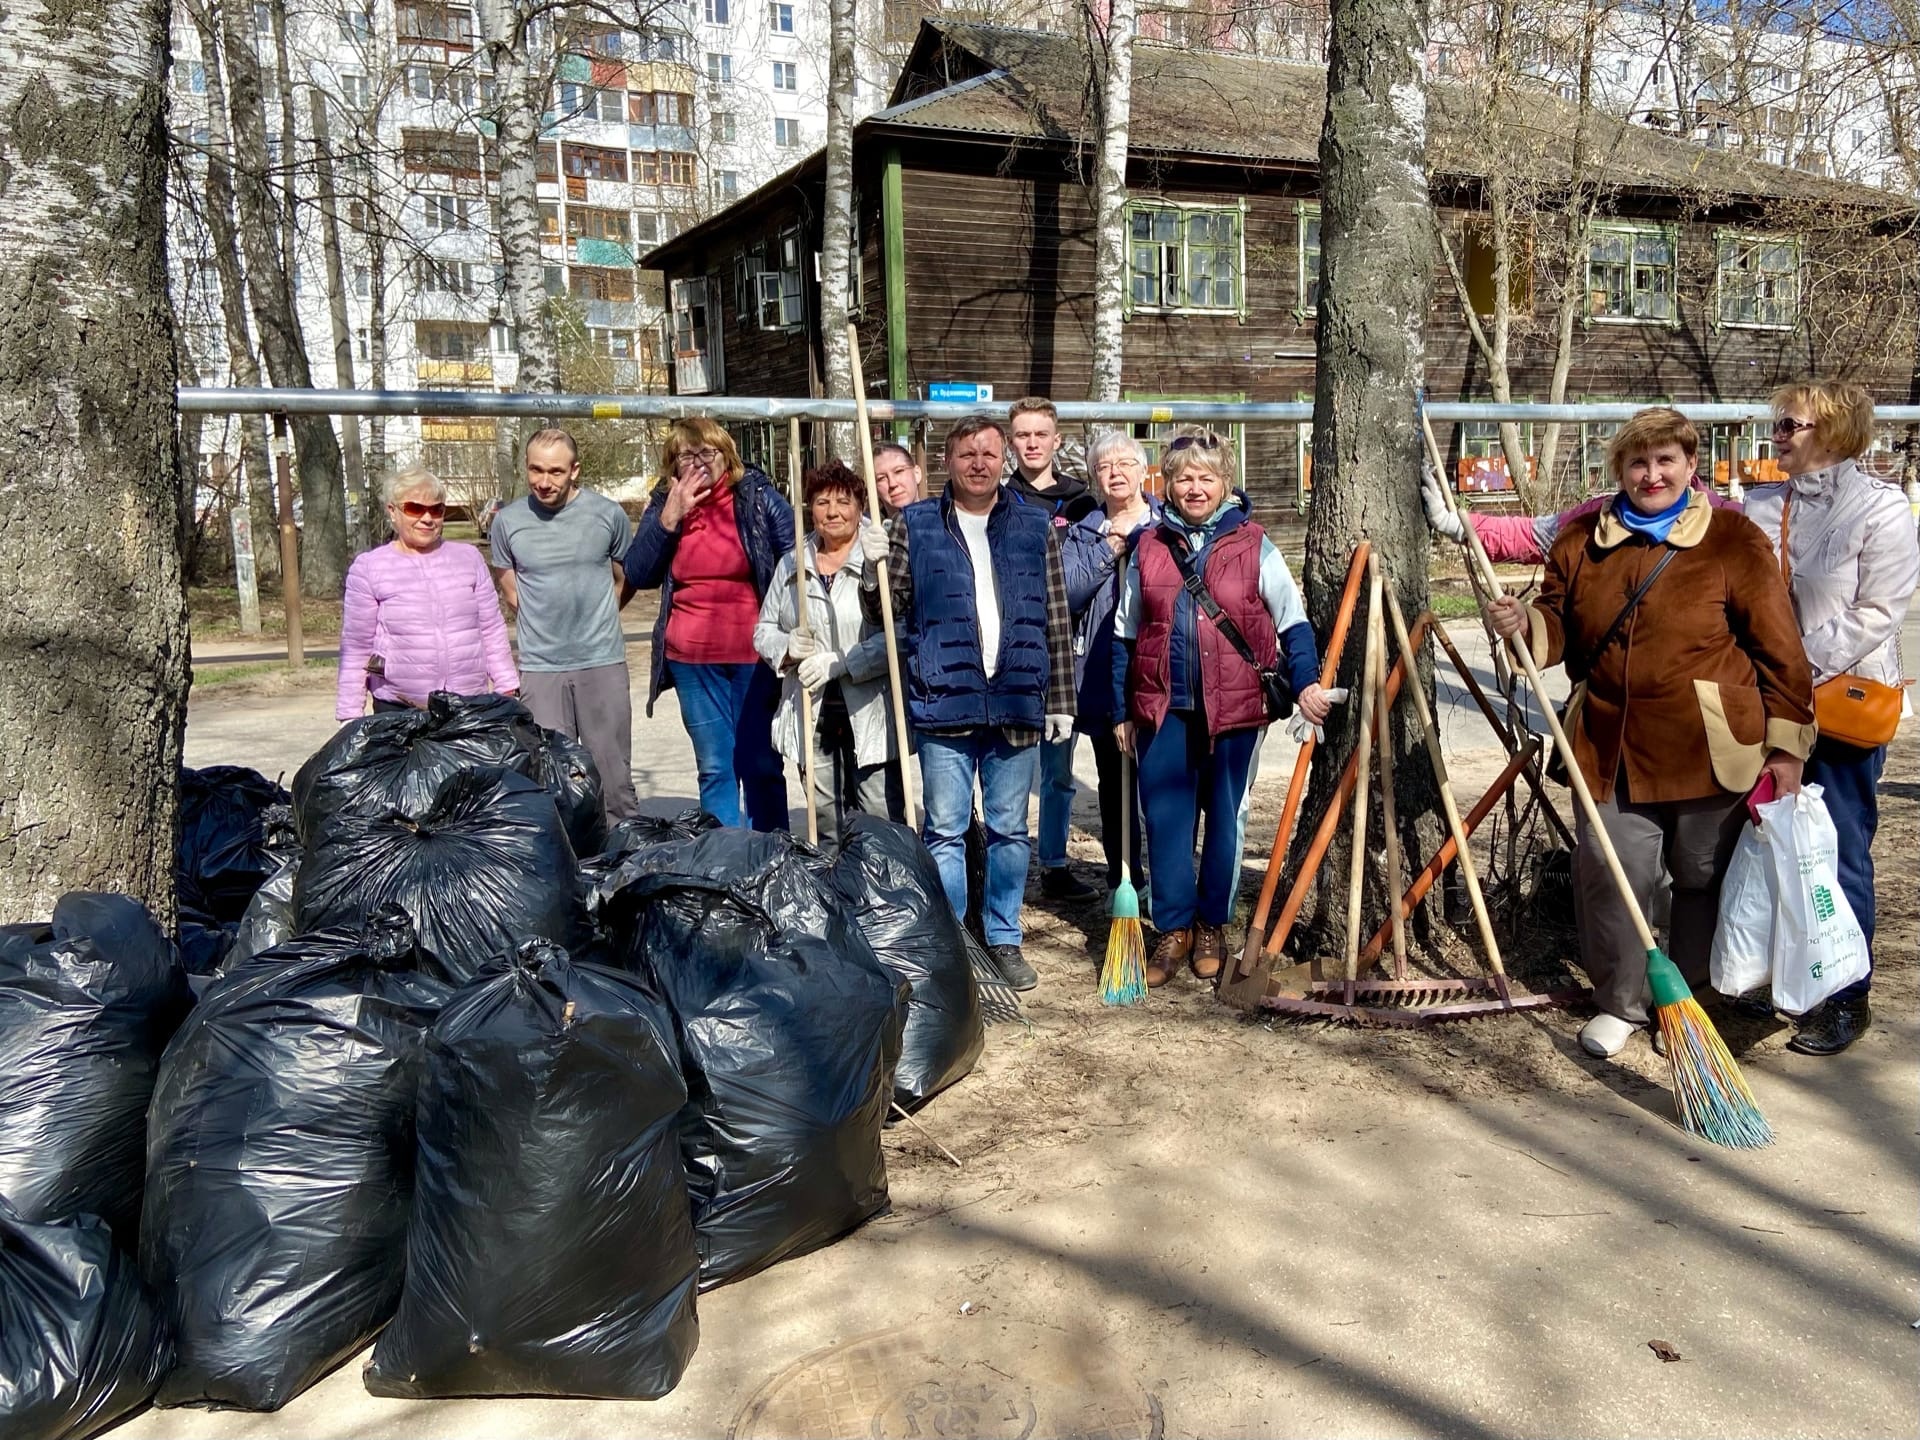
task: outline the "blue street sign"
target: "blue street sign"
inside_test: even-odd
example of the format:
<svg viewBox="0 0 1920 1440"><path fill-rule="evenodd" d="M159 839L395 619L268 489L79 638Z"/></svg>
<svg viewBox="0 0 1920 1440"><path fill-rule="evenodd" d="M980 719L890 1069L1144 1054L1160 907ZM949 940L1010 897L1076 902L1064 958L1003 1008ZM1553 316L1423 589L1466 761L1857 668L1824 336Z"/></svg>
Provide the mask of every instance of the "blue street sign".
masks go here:
<svg viewBox="0 0 1920 1440"><path fill-rule="evenodd" d="M932 382L928 388L928 401L940 403L990 403L993 399L993 387L989 384L950 382Z"/></svg>

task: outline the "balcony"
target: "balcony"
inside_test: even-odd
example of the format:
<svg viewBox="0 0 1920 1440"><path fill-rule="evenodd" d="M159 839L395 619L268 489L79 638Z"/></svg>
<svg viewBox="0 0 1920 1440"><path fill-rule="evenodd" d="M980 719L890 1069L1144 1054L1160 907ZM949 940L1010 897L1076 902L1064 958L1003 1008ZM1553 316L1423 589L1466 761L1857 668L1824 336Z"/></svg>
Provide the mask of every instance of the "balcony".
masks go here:
<svg viewBox="0 0 1920 1440"><path fill-rule="evenodd" d="M631 330L636 327L638 320L638 305L633 301L587 300L585 304L587 326L598 328Z"/></svg>
<svg viewBox="0 0 1920 1440"><path fill-rule="evenodd" d="M468 387L476 385L492 386L493 380L493 366L490 359L473 359L461 360L421 357L416 360L416 381L422 385L439 385Z"/></svg>

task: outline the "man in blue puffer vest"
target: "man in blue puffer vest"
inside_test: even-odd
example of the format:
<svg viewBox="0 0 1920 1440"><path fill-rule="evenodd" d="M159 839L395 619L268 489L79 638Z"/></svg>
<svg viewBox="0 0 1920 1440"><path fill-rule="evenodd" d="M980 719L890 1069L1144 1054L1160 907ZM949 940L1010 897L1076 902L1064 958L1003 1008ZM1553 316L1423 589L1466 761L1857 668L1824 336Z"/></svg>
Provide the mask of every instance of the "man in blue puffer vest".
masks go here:
<svg viewBox="0 0 1920 1440"><path fill-rule="evenodd" d="M1001 483L1007 436L997 420L973 416L954 425L945 443L946 493L905 507L890 539L872 526L862 527L861 544L868 560L862 597L876 620L880 611L875 565L886 560L905 672L906 704L920 759L924 809L923 838L937 861L949 902L962 918L968 909L965 842L977 777L987 832L986 943L999 973L1016 989L1032 989L1038 978L1022 954L1021 903L1030 859L1027 808L1040 742L1070 739L1074 698L1071 617L1057 532L1046 509L1025 502Z"/></svg>

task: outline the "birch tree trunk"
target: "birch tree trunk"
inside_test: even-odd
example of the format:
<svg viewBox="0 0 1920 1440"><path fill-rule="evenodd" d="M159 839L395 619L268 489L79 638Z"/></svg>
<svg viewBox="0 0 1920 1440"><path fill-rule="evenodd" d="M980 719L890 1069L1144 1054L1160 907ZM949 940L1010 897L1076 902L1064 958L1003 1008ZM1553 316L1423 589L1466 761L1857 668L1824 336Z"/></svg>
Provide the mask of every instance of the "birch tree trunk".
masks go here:
<svg viewBox="0 0 1920 1440"><path fill-rule="evenodd" d="M561 388L559 349L549 314L540 249L540 226L536 161L543 112L551 79L547 66L534 64L532 28L527 9L517 0L479 0L476 9L478 26L493 67L497 100L494 122L498 143L499 234L508 303L517 335L516 391L553 394ZM518 465L504 465L501 478L503 496L512 497L525 487ZM513 422L503 418L496 421L496 444L503 449L512 445Z"/></svg>
<svg viewBox="0 0 1920 1440"><path fill-rule="evenodd" d="M356 388L352 326L349 315L327 111L328 99L319 87L309 87L315 153L316 203L321 220L321 233L337 388ZM347 489L349 545L357 553L371 547L367 477L361 445L360 420L355 416L342 416L341 435Z"/></svg>
<svg viewBox="0 0 1920 1440"><path fill-rule="evenodd" d="M0 485L0 632L7 640L0 672L0 922L44 921L59 895L74 889L113 890L141 898L171 927L177 783L188 681L187 621L181 567L174 392L177 377L165 261L167 5L158 0L99 0L87 6L17 0L0 11L0 330L0 473L33 481Z"/></svg>
<svg viewBox="0 0 1920 1440"><path fill-rule="evenodd" d="M1322 277L1318 309L1313 491L1305 559L1305 601L1317 635L1328 635L1354 548L1362 538L1372 542L1409 621L1427 607L1429 540L1417 484L1422 449L1416 399L1424 380L1424 330L1432 268L1433 224L1426 172L1426 100L1423 67L1429 14L1424 0L1334 0L1331 11L1327 105L1320 145L1322 188ZM1437 792L1418 726L1403 706L1396 709L1393 736L1397 807L1405 854L1431 854L1437 837ZM1340 680L1355 698L1333 712L1326 749L1315 765L1306 813L1322 810L1359 733L1358 703L1365 614L1357 614ZM1344 830L1320 871L1319 940L1333 954L1344 944L1348 842ZM1431 691L1431 666L1420 664L1416 680ZM1378 920L1385 908L1378 894L1364 912Z"/></svg>
<svg viewBox="0 0 1920 1440"><path fill-rule="evenodd" d="M829 397L848 398L852 396L852 367L848 332L851 264L855 263L852 202L852 111L856 76L854 0L828 0L829 42L820 297L826 390ZM837 424L831 427L831 445L834 454L853 455L856 444L853 425Z"/></svg>
<svg viewBox="0 0 1920 1440"><path fill-rule="evenodd" d="M281 266L276 211L266 181L267 163L259 63L246 27L250 11L228 2L217 9L226 66L228 113L232 139L234 192L238 207L240 240L248 274L248 290L268 371L276 387L311 388L311 374L288 272ZM301 589L310 596L333 597L342 591L348 558L341 451L331 424L325 416L290 416L303 508L301 535Z"/></svg>
<svg viewBox="0 0 1920 1440"><path fill-rule="evenodd" d="M221 307L230 383L241 388L258 388L263 379L248 325L248 302L238 246L231 172L231 150L218 39L209 14L202 8L190 10L200 41L207 89L208 157L204 186L205 213L221 296ZM239 416L241 468L234 504L246 506L247 536L275 534L275 519L270 500L272 476L264 416ZM251 611L255 618L251 633L259 633L257 580L278 581L280 574L278 547L271 544L256 551L253 575L243 575L235 564L243 618Z"/></svg>
<svg viewBox="0 0 1920 1440"><path fill-rule="evenodd" d="M1096 253L1090 400L1117 402L1122 392L1125 305L1128 281L1126 250L1127 163L1129 150L1132 45L1137 21L1136 0L1110 0L1102 42L1094 50L1100 128L1095 180ZM1093 15L1088 15L1090 36L1096 32Z"/></svg>
<svg viewBox="0 0 1920 1440"><path fill-rule="evenodd" d="M386 303L386 236L384 216L377 203L378 161L370 159L363 201L367 227L364 233L369 273L369 387L375 391L387 388ZM379 507L380 491L388 466L385 416L369 416L367 461L369 480L369 536L374 543L379 543L385 536L385 511L373 512Z"/></svg>

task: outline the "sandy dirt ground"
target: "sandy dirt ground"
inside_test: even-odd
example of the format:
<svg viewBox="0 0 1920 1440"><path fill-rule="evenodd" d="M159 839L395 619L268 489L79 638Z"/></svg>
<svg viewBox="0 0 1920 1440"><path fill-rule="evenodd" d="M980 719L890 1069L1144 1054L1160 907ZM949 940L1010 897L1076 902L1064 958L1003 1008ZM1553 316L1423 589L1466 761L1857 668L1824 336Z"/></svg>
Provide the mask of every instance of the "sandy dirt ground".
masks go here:
<svg viewBox="0 0 1920 1440"><path fill-rule="evenodd" d="M1786 1023L1724 1026L1779 1139L1768 1150L1720 1151L1676 1129L1664 1066L1641 1037L1614 1063L1580 1053L1577 1015L1542 1009L1409 1033L1231 1013L1188 976L1134 1010L1104 1010L1094 996L1103 914L1056 915L1028 896L1029 955L1043 976L1019 1023L994 1025L980 1068L920 1117L963 1162L958 1170L910 1127L887 1132L892 1212L826 1249L701 1298L702 1346L679 1390L655 1404L549 1400L396 1402L367 1397L354 1359L277 1416L148 1411L120 1430L130 1440L227 1437L788 1436L1725 1435L1910 1436L1920 1431L1914 1260L1920 1193L1914 1078L1920 723L1907 722L1884 782L1874 1029L1843 1057L1818 1061L1785 1051ZM329 693L312 679L221 687L195 702L188 729L189 762L234 761L287 771L332 730ZM669 704L635 738L641 793L670 810L691 794L692 765ZM1544 975L1572 955L1566 916L1540 904L1518 949ZM1249 848L1269 839L1292 755L1275 745L1263 762ZM1463 795L1477 795L1497 756L1461 732L1452 749ZM1099 844L1077 828L1072 849L1091 878Z"/></svg>

